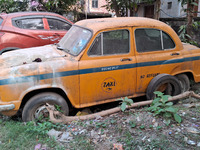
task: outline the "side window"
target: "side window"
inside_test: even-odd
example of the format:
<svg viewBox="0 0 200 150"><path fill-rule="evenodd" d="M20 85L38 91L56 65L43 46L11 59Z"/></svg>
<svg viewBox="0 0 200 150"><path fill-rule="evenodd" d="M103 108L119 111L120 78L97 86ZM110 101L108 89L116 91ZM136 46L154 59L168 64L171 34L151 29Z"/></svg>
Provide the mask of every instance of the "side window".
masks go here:
<svg viewBox="0 0 200 150"><path fill-rule="evenodd" d="M44 29L43 21L42 18L32 18L28 19L25 19L15 20L15 23L17 27L24 29L34 29L32 30L40 29Z"/></svg>
<svg viewBox="0 0 200 150"><path fill-rule="evenodd" d="M161 35L160 30L152 29L136 29L135 31L136 47L138 52L142 52L157 51L162 50L161 39Z"/></svg>
<svg viewBox="0 0 200 150"><path fill-rule="evenodd" d="M158 51L166 49L170 49L175 48L175 44L174 42L169 35L164 32L160 30L154 29L136 29L135 32L136 47L138 52L145 52Z"/></svg>
<svg viewBox="0 0 200 150"><path fill-rule="evenodd" d="M89 52L89 55L101 55L102 54L101 51L101 34L99 34L96 38L94 42L93 43L92 47Z"/></svg>
<svg viewBox="0 0 200 150"><path fill-rule="evenodd" d="M71 26L71 25L65 22L60 20L47 18L49 26L50 29L53 30L69 30Z"/></svg>
<svg viewBox="0 0 200 150"><path fill-rule="evenodd" d="M162 32L163 36L163 43L164 49L171 49L175 48L175 43L174 42L168 34L164 32Z"/></svg>
<svg viewBox="0 0 200 150"><path fill-rule="evenodd" d="M127 30L117 30L113 31L103 32L98 35L94 41L93 46L92 44L90 51L89 49L88 55L111 55L120 54L129 53L129 31Z"/></svg>

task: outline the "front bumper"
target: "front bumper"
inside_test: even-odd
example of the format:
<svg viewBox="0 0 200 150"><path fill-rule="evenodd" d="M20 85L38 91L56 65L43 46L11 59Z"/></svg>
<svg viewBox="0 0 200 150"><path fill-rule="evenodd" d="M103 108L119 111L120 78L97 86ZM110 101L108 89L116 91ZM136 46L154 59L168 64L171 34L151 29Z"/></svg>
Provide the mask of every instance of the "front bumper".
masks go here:
<svg viewBox="0 0 200 150"><path fill-rule="evenodd" d="M15 107L15 105L13 104L10 104L6 105L0 105L0 112L5 111L13 110Z"/></svg>

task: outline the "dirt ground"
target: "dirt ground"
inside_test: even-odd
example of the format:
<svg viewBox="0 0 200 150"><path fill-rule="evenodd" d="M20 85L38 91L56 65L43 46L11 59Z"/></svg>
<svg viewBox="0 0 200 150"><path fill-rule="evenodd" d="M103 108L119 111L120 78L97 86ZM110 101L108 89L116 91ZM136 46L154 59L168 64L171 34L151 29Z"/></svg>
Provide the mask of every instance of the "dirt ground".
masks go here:
<svg viewBox="0 0 200 150"><path fill-rule="evenodd" d="M161 116L154 116L154 114L147 111L148 106L135 108L136 109L125 110L125 112L120 112L104 117L96 117L95 119L82 121L74 121L63 126L59 130L55 128L55 125L47 124L51 127L46 134L47 140L38 141L38 139L44 139L39 134L35 136L37 140L32 144L30 149L36 149L35 145L40 147L36 150L61 149L72 149L76 150L79 149L86 150L84 149L113 150L161 150L200 150L200 100L192 98L188 98L179 101L178 103L174 105L178 110L178 114L182 117L182 122L179 124L172 119L170 125L166 125L164 118ZM0 133L5 136L0 136L0 145L6 149L12 146L9 142L12 141L21 149L22 149L16 137L19 131L13 136L15 128L9 130L13 125L6 129L1 129L9 122L1 117L1 128ZM118 106L118 103L112 103L104 105L98 107L90 108L92 112L98 111L109 108ZM19 121L13 123L25 127L20 130L24 131L28 128L32 128L32 126L28 126ZM55 140L55 144L47 144L48 138L50 137ZM145 98L141 98L133 99L134 102L144 100ZM40 124L40 128L36 129L40 132L42 128L45 124ZM19 142L25 145L31 142L26 138L28 141L24 144L23 140ZM193 89L197 93L200 91ZM30 132L24 136L29 136ZM12 136L5 138L9 134ZM5 141L9 141L7 145ZM48 130L45 127L44 130Z"/></svg>
<svg viewBox="0 0 200 150"><path fill-rule="evenodd" d="M142 150L157 149L186 150L191 149L200 150L200 101L192 98L188 98L180 101L174 106L179 109L178 114L182 117L182 122L179 124L173 120L172 120L171 124L167 126L163 117L156 117L151 113L147 111L148 106L129 110L124 111L126 112L121 112L105 117L98 117L94 120L80 121L76 121L69 123L59 136L56 137L58 142L63 145L69 149L99 149L104 150L115 149L120 150L125 149ZM82 143L84 140L84 144Z"/></svg>

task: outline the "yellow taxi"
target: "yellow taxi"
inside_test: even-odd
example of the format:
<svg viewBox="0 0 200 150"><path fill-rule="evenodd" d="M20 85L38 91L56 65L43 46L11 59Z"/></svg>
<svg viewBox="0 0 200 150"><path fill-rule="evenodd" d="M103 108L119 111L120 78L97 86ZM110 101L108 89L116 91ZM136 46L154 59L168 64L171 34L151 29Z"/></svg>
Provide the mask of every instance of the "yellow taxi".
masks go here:
<svg viewBox="0 0 200 150"><path fill-rule="evenodd" d="M1 68L0 77L0 111L5 115L11 116L22 110L22 117L23 121L29 121L47 114L44 104L48 103L60 106L65 115L69 115L69 108L82 108L114 101L118 98L125 97L136 97L146 95L148 99L154 98L154 91L160 91L170 95L176 95L182 92L187 91L190 87L190 79L196 82L200 81L200 48L188 44L182 43L176 33L166 24L156 20L137 17L127 17L125 18L111 18L83 20L75 23L72 27L57 45L51 45L5 52L0 55Z"/></svg>

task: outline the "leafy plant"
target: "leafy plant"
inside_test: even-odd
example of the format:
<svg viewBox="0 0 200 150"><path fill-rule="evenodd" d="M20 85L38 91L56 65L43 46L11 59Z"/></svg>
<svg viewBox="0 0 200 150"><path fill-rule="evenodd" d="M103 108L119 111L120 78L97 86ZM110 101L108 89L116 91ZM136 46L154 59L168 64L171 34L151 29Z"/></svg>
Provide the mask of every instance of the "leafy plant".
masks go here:
<svg viewBox="0 0 200 150"><path fill-rule="evenodd" d="M134 121L130 121L129 124L131 127L131 128L135 128L137 125Z"/></svg>
<svg viewBox="0 0 200 150"><path fill-rule="evenodd" d="M63 110L61 110L61 106L57 105L54 105L56 110L62 113L63 113Z"/></svg>
<svg viewBox="0 0 200 150"><path fill-rule="evenodd" d="M145 129L145 125L142 125L138 128L142 129Z"/></svg>
<svg viewBox="0 0 200 150"><path fill-rule="evenodd" d="M27 0L22 0L24 1L18 0L0 0L0 13L9 13L22 11L26 11L28 6L29 1Z"/></svg>
<svg viewBox="0 0 200 150"><path fill-rule="evenodd" d="M198 46L198 43L192 39L192 38L187 32L187 25L181 25L178 32L179 34L179 38L180 38L182 42L188 43L193 45ZM192 27L194 28L192 29L198 30L198 26L200 25L200 22L193 22ZM192 34L194 34L193 31Z"/></svg>
<svg viewBox="0 0 200 150"><path fill-rule="evenodd" d="M95 124L97 128L106 128L107 126L108 125L104 122L98 122Z"/></svg>
<svg viewBox="0 0 200 150"><path fill-rule="evenodd" d="M173 107L173 103L172 102L168 102L168 98L170 97L169 95L165 95L161 92L160 91L157 91L153 93L157 96L156 97L153 101L151 105L147 110L153 112L154 114L154 116L159 115L164 117L165 118L165 122L168 126L170 123L172 118L174 118L175 121L179 123L181 123L182 119L181 118L177 113L178 109Z"/></svg>
<svg viewBox="0 0 200 150"><path fill-rule="evenodd" d="M117 121L113 119L111 120L110 121L111 124L115 124Z"/></svg>
<svg viewBox="0 0 200 150"><path fill-rule="evenodd" d="M132 103L133 105L133 100L128 98L129 97L125 97L125 98L116 99L119 101L122 101L120 107L122 111L125 111L127 105L130 106L131 106Z"/></svg>
<svg viewBox="0 0 200 150"><path fill-rule="evenodd" d="M50 122L47 121L47 122L38 123L31 121L26 124L27 128L26 132L35 133L39 135L46 135L49 130L54 129L52 128L58 129L62 128L62 125L60 124L54 124Z"/></svg>

